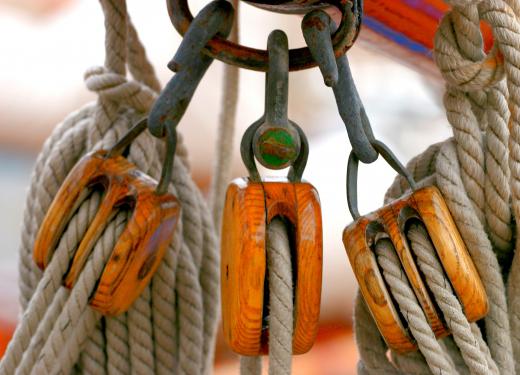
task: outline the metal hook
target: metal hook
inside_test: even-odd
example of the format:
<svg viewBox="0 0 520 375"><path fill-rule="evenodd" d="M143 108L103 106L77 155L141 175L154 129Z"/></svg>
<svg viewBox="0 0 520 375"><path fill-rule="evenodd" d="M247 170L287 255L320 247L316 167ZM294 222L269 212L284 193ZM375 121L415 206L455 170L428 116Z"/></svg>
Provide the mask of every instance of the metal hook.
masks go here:
<svg viewBox="0 0 520 375"><path fill-rule="evenodd" d="M117 156L122 155L125 151L136 138L146 129L147 125L147 118L142 118L144 119L139 120L137 124L132 127L106 154L106 158L109 158Z"/></svg>
<svg viewBox="0 0 520 375"><path fill-rule="evenodd" d="M165 193L171 178L177 139L176 128L183 116L203 76L214 59L201 52L208 41L216 35L227 37L232 27L234 11L230 3L224 0L215 0L204 7L194 19L183 39L174 57L167 66L176 73L167 84L152 107L148 117L148 128L155 137L166 137L167 146L164 164L157 190L158 195Z"/></svg>
<svg viewBox="0 0 520 375"><path fill-rule="evenodd" d="M338 82L339 76L338 69L332 43L331 35L334 33L336 26L330 17L324 12L318 12L310 11L302 20L301 26L305 40L310 49L312 55L318 65L323 77L325 85L329 87L334 87Z"/></svg>
<svg viewBox="0 0 520 375"><path fill-rule="evenodd" d="M171 180L172 171L176 146L176 132L166 128L166 144L167 144L164 163L161 173L161 177L155 191L158 196L166 193L168 185ZM142 119L127 132L106 154L105 158L111 158L117 156L122 155L136 138L147 128L147 118Z"/></svg>
<svg viewBox="0 0 520 375"><path fill-rule="evenodd" d="M352 151L349 156L347 168L347 177L346 181L347 191L347 200L350 213L354 220L357 220L360 216L357 203L357 180L359 159L358 158L354 151ZM408 171L401 163L392 151L381 141L373 141L372 145L377 152L382 155L385 161L400 175L406 178L413 192L416 190L416 184L412 176Z"/></svg>
<svg viewBox="0 0 520 375"><path fill-rule="evenodd" d="M332 48L331 33L335 28L335 24L327 13L321 10L316 10L307 14L302 21L302 31L307 44L312 54L319 66L327 86L332 86L339 113L345 125L353 150L358 158L365 163L371 163L377 159L378 154L371 143L374 139L373 133L367 116L353 80L346 54L336 58Z"/></svg>
<svg viewBox="0 0 520 375"><path fill-rule="evenodd" d="M264 123L255 132L253 140L254 148L254 155L261 164L270 169L283 169L293 164L300 152L300 141L298 132L291 124L288 118L288 88L289 66L289 53L287 36L283 31L275 30L269 34L267 48L269 55L269 64L266 76L265 103Z"/></svg>
<svg viewBox="0 0 520 375"><path fill-rule="evenodd" d="M188 31L185 35L173 59L168 65L176 73L163 90L154 104L149 114L148 125L151 133L157 137L165 137L165 128L176 128L186 110L199 83L214 59L201 52L209 40L216 35L227 37L232 27L234 10L231 4L224 0L215 0L204 7L194 19Z"/></svg>

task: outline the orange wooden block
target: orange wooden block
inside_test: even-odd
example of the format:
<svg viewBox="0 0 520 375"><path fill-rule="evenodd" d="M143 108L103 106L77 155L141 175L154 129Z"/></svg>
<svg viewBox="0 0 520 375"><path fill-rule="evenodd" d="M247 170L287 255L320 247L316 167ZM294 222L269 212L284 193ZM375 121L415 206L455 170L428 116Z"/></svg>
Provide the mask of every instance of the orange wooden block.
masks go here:
<svg viewBox="0 0 520 375"><path fill-rule="evenodd" d="M157 182L138 170L135 166L122 156L106 157L106 151L97 151L84 156L70 172L57 193L43 221L35 241L33 256L36 263L42 270L48 265L66 225L82 203L94 189L102 189L104 193L99 209L78 247L64 282L67 287L72 288L83 268L88 257L97 241L118 210L124 208L132 210L132 214L123 232L117 242L90 301L91 306L106 315L117 315L127 310L147 285L157 268L170 242L180 214L180 207L175 197L170 194L159 195L155 193Z"/></svg>
<svg viewBox="0 0 520 375"><path fill-rule="evenodd" d="M222 306L224 336L229 346L236 352L243 355L257 355L267 353L267 329L263 314L266 301L264 290L266 274L266 227L273 218L281 216L287 219L293 226L292 230L294 247L293 261L294 297L294 317L293 354L301 354L307 352L312 346L317 333L320 308L322 271L322 232L321 211L318 194L312 185L305 183L290 183L285 180L273 180L258 182L252 182L247 179L237 179L230 184L227 191L222 231L222 258L221 262Z"/></svg>
<svg viewBox="0 0 520 375"><path fill-rule="evenodd" d="M419 220L425 225L440 261L469 321L473 322L485 316L488 309L487 297L480 278L441 194L435 187L426 187L418 190L370 214L360 218L344 229L343 241L351 264L359 284L360 290L381 333L390 348L402 353L416 350L416 344L401 320L379 269L373 249L378 236L385 233L393 243L407 277L436 337L442 337L450 333L439 316L439 311L432 300L419 271L405 235L406 225L412 220Z"/></svg>

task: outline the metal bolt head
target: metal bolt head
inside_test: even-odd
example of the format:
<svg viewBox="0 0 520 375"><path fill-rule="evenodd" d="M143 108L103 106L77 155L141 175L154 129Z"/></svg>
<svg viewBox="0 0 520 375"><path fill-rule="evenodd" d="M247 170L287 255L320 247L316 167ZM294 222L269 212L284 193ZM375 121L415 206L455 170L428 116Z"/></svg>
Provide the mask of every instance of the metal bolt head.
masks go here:
<svg viewBox="0 0 520 375"><path fill-rule="evenodd" d="M253 143L254 145L254 153L257 160L265 167L271 169L282 169L288 167L294 163L300 151L300 145L299 138L295 130L289 127L275 127L267 125L263 125L258 130L255 135Z"/></svg>

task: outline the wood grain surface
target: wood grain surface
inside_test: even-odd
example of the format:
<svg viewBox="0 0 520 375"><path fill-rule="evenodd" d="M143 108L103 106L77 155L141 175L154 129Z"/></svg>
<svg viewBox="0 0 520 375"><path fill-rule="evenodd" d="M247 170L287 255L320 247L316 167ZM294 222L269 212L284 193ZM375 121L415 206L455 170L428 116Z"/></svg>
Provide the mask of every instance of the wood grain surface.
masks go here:
<svg viewBox="0 0 520 375"><path fill-rule="evenodd" d="M417 191L411 198L410 204L418 213L427 229L438 256L457 296L460 301L467 319L471 322L477 321L485 316L488 311L488 302L484 287L478 273L446 204L439 190L434 187L428 187Z"/></svg>
<svg viewBox="0 0 520 375"><path fill-rule="evenodd" d="M380 236L387 236L393 243L407 277L435 335L439 338L450 333L443 322L438 309L434 303L419 271L405 235L408 223L412 220L419 220L425 225L438 256L469 321L475 321L486 315L488 307L487 299L483 285L442 196L436 187L427 187L418 190L374 212L359 219L344 229L343 240L350 262L359 284L360 290L379 329L390 348L402 353L417 349L415 343L400 317L384 281L373 251L373 247Z"/></svg>
<svg viewBox="0 0 520 375"><path fill-rule="evenodd" d="M127 310L149 282L160 262L170 242L180 214L180 207L176 198L172 194L155 195L156 181L138 170L122 156L105 158L105 151L98 151L87 155L80 160L66 178L54 199L43 221L35 241L33 256L39 267L43 269L48 265L57 244L68 222L77 209L94 189L103 190L103 196L99 209L76 250L68 272L64 280L65 286L72 288L83 268L88 257L97 241L118 210L124 209L133 211L123 232L117 241L90 301L91 306L106 315L117 315Z"/></svg>
<svg viewBox="0 0 520 375"><path fill-rule="evenodd" d="M266 274L266 226L275 217L283 217L291 224L290 233L292 237L293 252L294 308L293 354L303 354L311 348L317 333L321 298L322 260L322 228L320 204L316 190L308 183L290 183L285 180L270 180L259 182L251 182L247 179L237 179L230 184L227 192L222 231L222 252L221 269L223 326L225 339L230 347L236 352L243 355L255 355L267 353L268 327L264 326L264 290Z"/></svg>

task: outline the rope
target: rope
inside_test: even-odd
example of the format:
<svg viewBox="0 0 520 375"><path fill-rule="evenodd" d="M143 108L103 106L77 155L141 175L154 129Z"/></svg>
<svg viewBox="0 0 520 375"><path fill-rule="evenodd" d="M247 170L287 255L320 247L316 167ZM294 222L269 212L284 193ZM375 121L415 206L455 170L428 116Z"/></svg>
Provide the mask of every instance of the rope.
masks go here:
<svg viewBox="0 0 520 375"><path fill-rule="evenodd" d="M377 242L375 249L377 257L378 263L382 269L384 278L392 294L399 306L406 322L409 326L410 330L426 360L431 370L435 374L455 374L455 370L443 351L432 331L409 283L404 272L400 266L399 260L391 242L389 239L382 239Z"/></svg>
<svg viewBox="0 0 520 375"><path fill-rule="evenodd" d="M262 356L240 356L240 375L258 375L262 373Z"/></svg>
<svg viewBox="0 0 520 375"><path fill-rule="evenodd" d="M291 254L288 234L285 223L280 218L275 218L269 224L267 228L266 245L268 272L269 304L269 315L268 319L269 329L269 375L284 375L291 374L293 323L293 294L292 275ZM247 357L243 356L240 360L240 374L245 375L260 375L262 371L262 357Z"/></svg>
<svg viewBox="0 0 520 375"><path fill-rule="evenodd" d="M35 166L25 210L20 251L20 278L21 302L24 314L0 366L0 374L61 373L100 374L143 374L154 373L205 374L211 369L217 318L218 294L218 256L214 229L207 206L189 175L186 159L186 151L180 138L169 192L177 195L182 207L182 214L173 241L149 286L126 314L113 318L104 318L88 306L89 298L112 250L129 217L127 212L120 212L108 226L94 248L75 286L69 292L61 284L75 250L90 224L102 199L101 195L93 194L80 207L71 219L46 270L42 274L32 261L32 248L36 234L46 212L64 178L81 156L90 150L109 147L149 110L155 99L159 85L135 30L128 17L124 0L102 0L101 4L105 13L106 37L106 66L88 70L85 76L87 87L98 94L98 101L69 116L53 133L46 142ZM143 133L130 147L128 159L155 179L159 179L164 150L163 142ZM126 78L126 64L135 81Z"/></svg>
<svg viewBox="0 0 520 375"><path fill-rule="evenodd" d="M517 21L520 8L518 1L491 0L485 1L456 0L448 2L453 6L440 23L435 40L435 60L447 83L444 101L448 119L453 129L453 138L430 147L422 154L410 161L408 168L420 186L436 184L443 195L483 282L489 301L489 312L484 320L485 334L481 333L479 326L468 322L436 255L425 228L419 224L411 225L406 234L424 279L453 336L437 342L427 324L424 332L420 330L426 322L420 311L415 311L416 305L413 294L408 294L407 281L402 273L400 263L387 242L385 251L375 248L386 281L421 351L405 356L394 353L390 355L362 301L356 301L356 336L362 359L357 366L363 374L388 373L414 373L511 374L520 373L520 361L514 361L520 353L520 306L518 292L520 285L520 261L515 250L512 220L520 218L520 116L520 79L518 73L520 65L520 26ZM480 20L487 22L493 30L495 44L488 54L483 53ZM385 201L389 202L405 193L408 187L404 178L398 177L385 195Z"/></svg>
<svg viewBox="0 0 520 375"><path fill-rule="evenodd" d="M225 199L226 186L231 179L231 174L234 148L233 145L239 91L240 71L238 67L228 64L224 64L224 83L219 126L217 133L216 150L216 158L214 163L209 202L213 215L213 220L215 224L215 228L221 228L222 214ZM232 0L235 13L233 28L228 39L235 43L239 43L239 6L240 2L237 0Z"/></svg>
<svg viewBox="0 0 520 375"><path fill-rule="evenodd" d="M274 219L268 227L266 248L268 261L269 296L270 316L269 323L269 373L275 375L291 374L291 370L293 319L293 296L291 254L287 231L286 227L280 219ZM233 142L235 127L239 88L239 69L231 65L224 65L224 85L222 103L216 146L217 152L214 166L209 199L215 227L220 228L221 224L226 185L231 178L231 173L233 154ZM240 357L240 374L245 375L261 374L262 366L262 357ZM229 38L232 42L239 42L239 0L233 0L233 5L236 10L233 29Z"/></svg>
<svg viewBox="0 0 520 375"><path fill-rule="evenodd" d="M419 267L425 277L428 286L434 296L457 345L465 362L469 366L471 374L498 374L498 370L494 362L489 355L489 351L486 352L486 356L482 357L482 349L486 347L481 335L480 331L475 323L470 324L465 318L463 310L452 289L449 281L444 275L440 262L435 255L435 250L429 239L428 234L423 224L412 224L407 234L411 245L412 250L416 256Z"/></svg>
<svg viewBox="0 0 520 375"><path fill-rule="evenodd" d="M268 241L266 245L269 283L269 375L285 375L291 374L292 348L293 324L293 285L290 244L286 226L282 220L275 218L269 223L267 235Z"/></svg>

